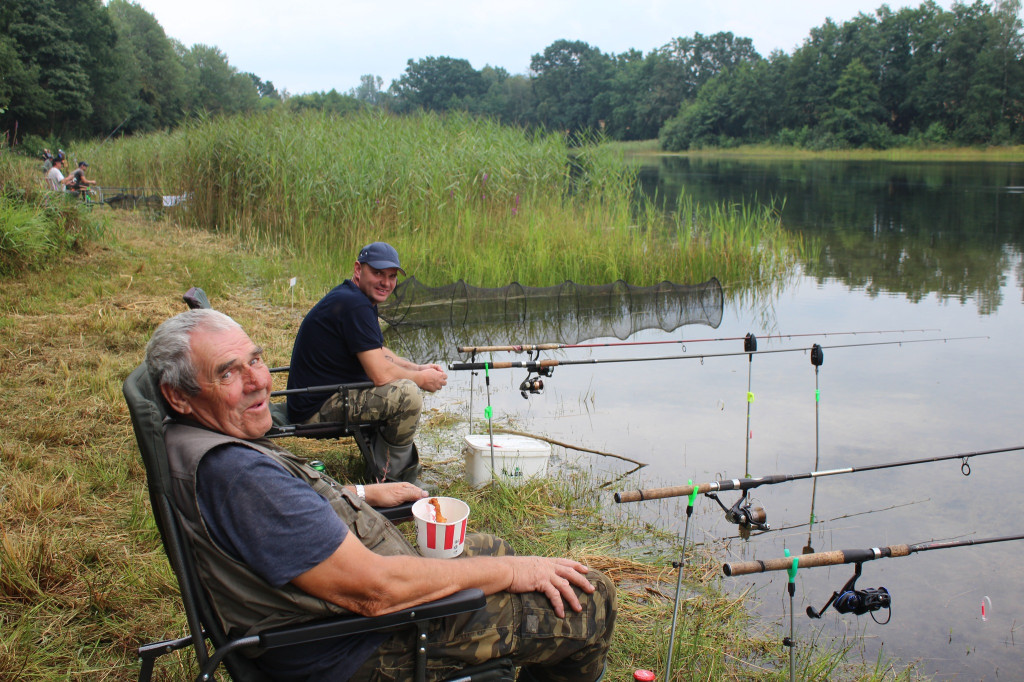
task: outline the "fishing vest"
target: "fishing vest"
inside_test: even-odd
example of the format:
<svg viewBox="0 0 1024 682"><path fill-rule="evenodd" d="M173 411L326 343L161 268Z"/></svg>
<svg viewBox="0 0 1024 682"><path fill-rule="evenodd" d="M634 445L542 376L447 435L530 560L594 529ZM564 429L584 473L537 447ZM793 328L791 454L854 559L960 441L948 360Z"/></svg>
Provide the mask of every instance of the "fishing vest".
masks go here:
<svg viewBox="0 0 1024 682"><path fill-rule="evenodd" d="M332 478L308 466L304 458L294 455L266 439L243 440L197 426L167 421L164 431L171 481L171 497L192 548L198 574L224 630L230 636L248 636L266 628L292 624L349 613L341 607L308 594L289 583L279 588L270 585L246 565L223 551L211 537L201 516L196 493L196 472L202 456L218 446L232 443L244 446L273 459L294 476L303 480L330 505L337 515L368 549L382 555L419 555L393 524Z"/></svg>

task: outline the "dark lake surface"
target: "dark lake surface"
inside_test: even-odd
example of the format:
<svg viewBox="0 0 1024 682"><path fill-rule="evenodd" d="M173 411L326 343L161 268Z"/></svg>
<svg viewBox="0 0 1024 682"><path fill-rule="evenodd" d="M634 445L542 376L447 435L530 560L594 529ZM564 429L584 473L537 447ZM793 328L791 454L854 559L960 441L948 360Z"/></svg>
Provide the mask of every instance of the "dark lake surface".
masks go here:
<svg viewBox="0 0 1024 682"><path fill-rule="evenodd" d="M818 245L812 256L771 294L755 297L726 289L719 327L693 325L636 332L631 341L759 336L758 350L824 346L824 361L816 373L806 352L643 362L557 367L543 394L524 400L518 391L526 370L492 370L491 401L497 422L585 447L622 454L650 464L618 484L625 489L779 473L797 473L1024 445L1022 422L1024 311L1024 164L784 161L666 158L644 162L643 189L671 203L681 190L701 201L777 202L785 227ZM891 622L881 626L866 616L828 614L819 621L806 618L806 606L820 607L853 574L852 565L801 570L797 578L797 642L854 643L853 655L874 663L879 652L941 679L1019 679L1024 635L1024 541L927 552L865 563L858 588L885 586L892 594ZM960 460L817 479L811 529L812 482L800 481L754 490L774 530L748 539L721 540L737 534L712 501L700 498L691 527L690 542L716 542L724 561L776 558L809 545L816 551L1024 534L1020 485L1024 472L1024 452L971 458L969 476L963 476ZM781 639L788 631L785 572L722 579L726 590L751 590L750 607ZM671 345L562 350L545 356L568 360L742 352L742 340ZM609 514L635 514L682 534L684 503L671 500L610 507ZM615 460L554 448L556 459L592 469L599 480L615 478L629 468ZM449 387L429 400L469 411L470 376L452 372ZM474 418L481 419L486 397L479 377L472 393ZM867 346L840 345L977 336L983 338ZM771 339L771 335L852 331L863 334ZM507 343L552 342L559 338L522 338L509 328ZM436 354L437 350L396 347L413 355ZM525 355L494 354L493 360L527 359ZM877 334L875 330L932 330ZM992 604L982 619L982 601Z"/></svg>

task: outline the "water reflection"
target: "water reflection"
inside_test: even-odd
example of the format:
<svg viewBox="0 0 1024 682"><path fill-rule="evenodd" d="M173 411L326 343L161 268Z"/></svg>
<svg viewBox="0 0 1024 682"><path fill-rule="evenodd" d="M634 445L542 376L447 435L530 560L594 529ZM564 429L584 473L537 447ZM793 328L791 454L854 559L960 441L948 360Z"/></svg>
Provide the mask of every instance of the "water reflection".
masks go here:
<svg viewBox="0 0 1024 682"><path fill-rule="evenodd" d="M820 248L815 257L804 264L805 274L819 281L834 279L874 296L883 293L899 293L916 302L931 294L962 302L973 300L982 314L990 314L1000 306L1005 274L1024 250L1024 163L916 163L839 161L795 161L666 157L646 161L640 174L642 191L671 205L684 190L699 202L775 201L782 208L783 226L814 239Z"/></svg>

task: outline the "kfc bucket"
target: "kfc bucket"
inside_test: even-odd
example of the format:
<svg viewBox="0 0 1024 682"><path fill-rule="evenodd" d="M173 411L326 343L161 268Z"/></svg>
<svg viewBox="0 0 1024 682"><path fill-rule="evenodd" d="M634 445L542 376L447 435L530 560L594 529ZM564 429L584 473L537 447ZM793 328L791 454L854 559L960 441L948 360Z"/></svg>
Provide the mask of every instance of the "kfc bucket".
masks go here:
<svg viewBox="0 0 1024 682"><path fill-rule="evenodd" d="M418 501L413 505L412 510L417 529L417 541L420 553L425 557L438 558L453 558L462 553L464 547L469 508L465 502L451 497L430 497ZM436 515L439 506L441 522Z"/></svg>

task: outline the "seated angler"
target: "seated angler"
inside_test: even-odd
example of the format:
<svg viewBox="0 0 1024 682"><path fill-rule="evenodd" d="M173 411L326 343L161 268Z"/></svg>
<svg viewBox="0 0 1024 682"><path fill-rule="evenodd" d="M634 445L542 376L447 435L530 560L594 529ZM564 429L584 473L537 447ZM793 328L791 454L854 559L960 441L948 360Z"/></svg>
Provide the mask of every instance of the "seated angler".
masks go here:
<svg viewBox="0 0 1024 682"><path fill-rule="evenodd" d="M373 381L375 388L349 392L348 415L343 412L343 397L339 393L324 399L322 394L293 394L288 396L289 419L294 423L349 422L379 422L380 426L371 438L372 462L367 462L369 479L417 482L420 470L418 454L413 441L422 405L419 389L435 392L446 384L447 376L439 364L420 365L398 356L385 347L378 317L377 306L385 301L395 288L399 271L404 276L397 251L388 243L376 242L362 248L354 265L353 276L327 293L309 312L302 321L293 346L287 388L293 388Z"/></svg>
<svg viewBox="0 0 1024 682"><path fill-rule="evenodd" d="M363 499L262 436L272 426L269 405L271 378L260 350L231 318L211 309L185 311L161 324L147 346L146 361L151 379L171 409L165 433L173 497L196 558L198 572L225 631L234 638L268 628L349 612L376 616L427 602L467 588L481 588L487 596L483 610L430 622L428 635L430 681L494 658L507 658L522 668L519 680L595 682L602 676L616 613L614 589L608 578L569 558L513 557L508 544L484 534L467 537L466 557L445 560L420 557L398 530L368 505L391 505L424 497L425 492L408 482L366 485ZM383 633L367 633L265 652L255 663L273 679L358 682L413 679L416 628L404 628Z"/></svg>

